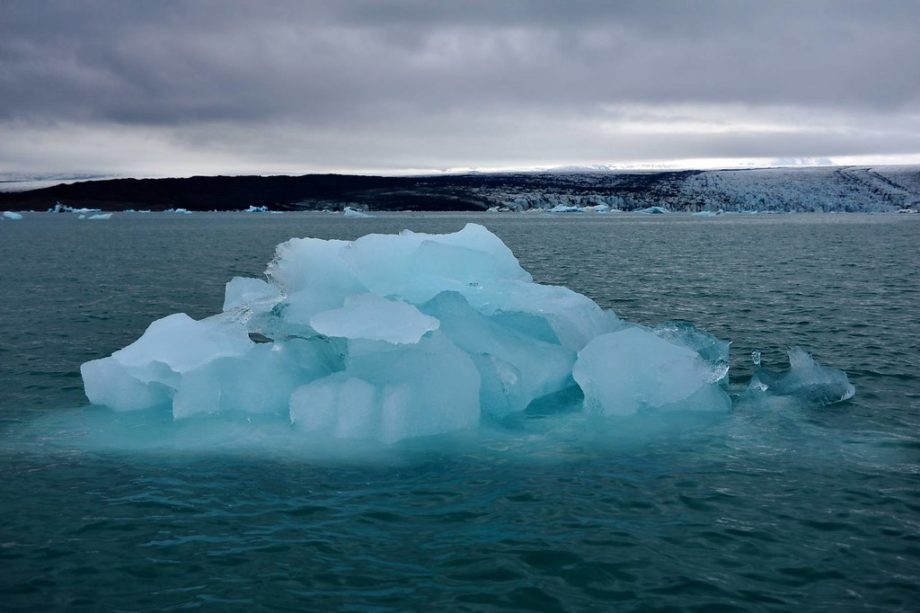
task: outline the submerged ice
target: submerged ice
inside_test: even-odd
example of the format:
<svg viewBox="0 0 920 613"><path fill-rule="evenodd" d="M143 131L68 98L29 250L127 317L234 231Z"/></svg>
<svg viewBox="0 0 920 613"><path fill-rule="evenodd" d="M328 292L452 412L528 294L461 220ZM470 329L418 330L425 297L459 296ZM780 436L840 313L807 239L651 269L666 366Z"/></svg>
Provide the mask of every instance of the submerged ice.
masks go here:
<svg viewBox="0 0 920 613"><path fill-rule="evenodd" d="M397 235L370 234L353 241L302 238L280 243L263 279L235 278L226 285L223 313L198 321L180 313L153 322L138 340L108 357L81 365L86 394L92 403L122 411L168 407L175 419L214 413L277 414L289 419L294 430L330 437L370 439L385 443L472 428L485 420L498 420L526 410L535 400L580 387L586 414L607 416L674 410L725 411L731 407L727 386L729 344L683 322L671 322L652 328L626 323L590 299L567 288L535 283L503 242L482 226L470 224L457 233L438 235L404 232ZM816 365L806 353L796 349L790 373L781 376L758 369L752 384L763 393L802 395L828 403L848 398L853 392L844 372Z"/></svg>
<svg viewBox="0 0 920 613"><path fill-rule="evenodd" d="M793 396L808 402L819 404L830 404L850 399L855 395L855 387L851 384L843 371L818 364L809 354L799 347L789 348L788 355L790 370L784 373L777 373L762 367L759 362L759 353L755 359L755 370L747 391L752 394L767 393L779 396Z"/></svg>

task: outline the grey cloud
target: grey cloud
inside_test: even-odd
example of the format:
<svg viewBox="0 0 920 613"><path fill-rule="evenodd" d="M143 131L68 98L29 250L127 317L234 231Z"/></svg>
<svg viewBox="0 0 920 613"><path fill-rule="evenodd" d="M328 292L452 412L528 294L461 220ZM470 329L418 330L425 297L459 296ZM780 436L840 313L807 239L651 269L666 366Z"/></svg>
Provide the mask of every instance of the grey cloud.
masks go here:
<svg viewBox="0 0 920 613"><path fill-rule="evenodd" d="M378 2L370 0L337 2L132 2L92 0L78 3L8 0L0 5L0 122L133 126L152 130L185 128L204 135L212 125L237 123L257 141L262 127L290 124L306 135L338 135L347 143L355 130L420 143L432 125L463 140L497 129L506 138L521 137L512 127L502 128L500 119L521 113L542 118L527 127L542 125L548 142L564 133L570 117L598 118L603 108L627 105L709 107L732 104L754 117L776 108L823 110L840 116L843 128L859 127L863 117L907 117L920 102L920 38L916 34L920 5L914 2L522 2ZM877 135L782 155L826 155L831 148L853 155L876 148ZM736 143L722 152L748 148L743 136L712 138L699 146L708 153L726 140ZM337 148L343 166L370 152L350 152ZM679 155L659 144L654 157ZM891 150L900 149L902 138L891 141Z"/></svg>

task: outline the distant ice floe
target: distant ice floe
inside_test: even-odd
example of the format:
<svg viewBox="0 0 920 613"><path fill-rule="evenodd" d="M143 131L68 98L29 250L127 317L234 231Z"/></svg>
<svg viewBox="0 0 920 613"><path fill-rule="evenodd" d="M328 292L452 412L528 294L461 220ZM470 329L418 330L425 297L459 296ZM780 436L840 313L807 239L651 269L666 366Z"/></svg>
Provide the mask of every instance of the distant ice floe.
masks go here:
<svg viewBox="0 0 920 613"><path fill-rule="evenodd" d="M724 211L720 210L716 211L705 210L692 213L692 216L699 217L714 217L722 215Z"/></svg>
<svg viewBox="0 0 920 613"><path fill-rule="evenodd" d="M190 214L193 212L185 208L172 208L162 211L165 213L186 214Z"/></svg>
<svg viewBox="0 0 920 613"><path fill-rule="evenodd" d="M86 217L87 220L108 220L112 218L113 213L99 213L101 214L96 214Z"/></svg>
<svg viewBox="0 0 920 613"><path fill-rule="evenodd" d="M622 212L618 209L614 209L609 204L588 205L584 206L568 204L558 204L545 210L549 213L590 213L605 214L613 212Z"/></svg>
<svg viewBox="0 0 920 613"><path fill-rule="evenodd" d="M264 213L269 212L269 208L266 206L261 206L251 205L242 212L249 213Z"/></svg>
<svg viewBox="0 0 920 613"><path fill-rule="evenodd" d="M584 208L579 206L559 204L551 208L547 209L547 212L552 213L582 213L586 210Z"/></svg>
<svg viewBox="0 0 920 613"><path fill-rule="evenodd" d="M613 209L610 205L606 204L599 204L597 205L584 207L585 210L591 212L604 214L612 212L622 212L617 209Z"/></svg>
<svg viewBox="0 0 920 613"><path fill-rule="evenodd" d="M8 220L23 220L23 215L19 213L11 211L4 211L2 217Z"/></svg>
<svg viewBox="0 0 920 613"><path fill-rule="evenodd" d="M48 213L71 213L79 215L86 215L100 213L103 211L97 208L76 208L56 202L54 206L48 209Z"/></svg>
<svg viewBox="0 0 920 613"><path fill-rule="evenodd" d="M484 421L498 422L524 411L537 400L574 390L583 393L583 412L600 420L641 413L665 416L676 411L724 412L732 408L727 386L729 344L684 322L671 322L652 328L626 323L585 296L564 287L537 284L500 239L480 225L470 224L454 234L370 234L353 241L295 238L280 244L263 280L237 277L227 283L223 313L197 321L180 312L153 322L138 340L108 357L84 363L80 369L89 401L121 411L164 408L177 420L216 413L277 416L289 421L294 432L321 438L367 439L384 443L474 428ZM750 385L760 394L791 395L822 404L847 399L854 393L842 371L816 365L803 351L794 349L790 373L778 375L758 369Z"/></svg>
<svg viewBox="0 0 920 613"><path fill-rule="evenodd" d="M671 212L667 208L660 206L652 206L650 207L644 208L636 211L637 213L658 215L656 214L667 214Z"/></svg>
<svg viewBox="0 0 920 613"><path fill-rule="evenodd" d="M359 209L348 206L345 206L343 212L344 217L361 218L368 218L373 216Z"/></svg>

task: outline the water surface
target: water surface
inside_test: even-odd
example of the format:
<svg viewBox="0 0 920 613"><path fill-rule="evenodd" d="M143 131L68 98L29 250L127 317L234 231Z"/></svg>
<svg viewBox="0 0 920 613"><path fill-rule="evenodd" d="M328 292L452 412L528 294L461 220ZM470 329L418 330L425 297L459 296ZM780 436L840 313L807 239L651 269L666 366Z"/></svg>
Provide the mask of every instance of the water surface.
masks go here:
<svg viewBox="0 0 920 613"><path fill-rule="evenodd" d="M334 215L124 214L105 222L81 221L70 215L26 214L24 221L0 223L0 534L0 601L3 609L152 610L195 607L258 610L500 610L647 610L681 607L691 610L911 610L920 600L920 326L917 321L920 220L892 215L725 216L706 220L687 216L387 215L355 220ZM297 450L298 438L258 424L204 422L181 425L85 407L78 364L107 354L135 340L152 320L180 310L199 318L220 310L224 283L234 275L259 276L279 241L295 236L352 239L369 232L458 230L467 220L482 223L504 240L539 282L567 285L632 321L649 323L681 318L732 342L733 381L747 379L750 351L761 349L766 363L780 367L786 346L802 345L823 362L846 370L858 390L854 400L830 407L737 405L730 415L704 421L677 418L666 424L631 420L598 424L537 411L517 424L429 441L408 441L389 450L337 449L317 455ZM97 445L115 433L129 444Z"/></svg>

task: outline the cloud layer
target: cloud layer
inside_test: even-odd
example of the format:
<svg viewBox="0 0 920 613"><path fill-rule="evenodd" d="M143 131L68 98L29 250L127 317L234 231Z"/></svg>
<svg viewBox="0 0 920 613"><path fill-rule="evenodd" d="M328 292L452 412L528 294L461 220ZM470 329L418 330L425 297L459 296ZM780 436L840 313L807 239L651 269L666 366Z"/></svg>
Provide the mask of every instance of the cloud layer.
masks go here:
<svg viewBox="0 0 920 613"><path fill-rule="evenodd" d="M916 34L920 5L915 2L514 2L156 2L7 0L0 9L0 173L89 172L156 175L225 172L286 172L542 166L570 164L802 158L920 160L920 38Z"/></svg>

